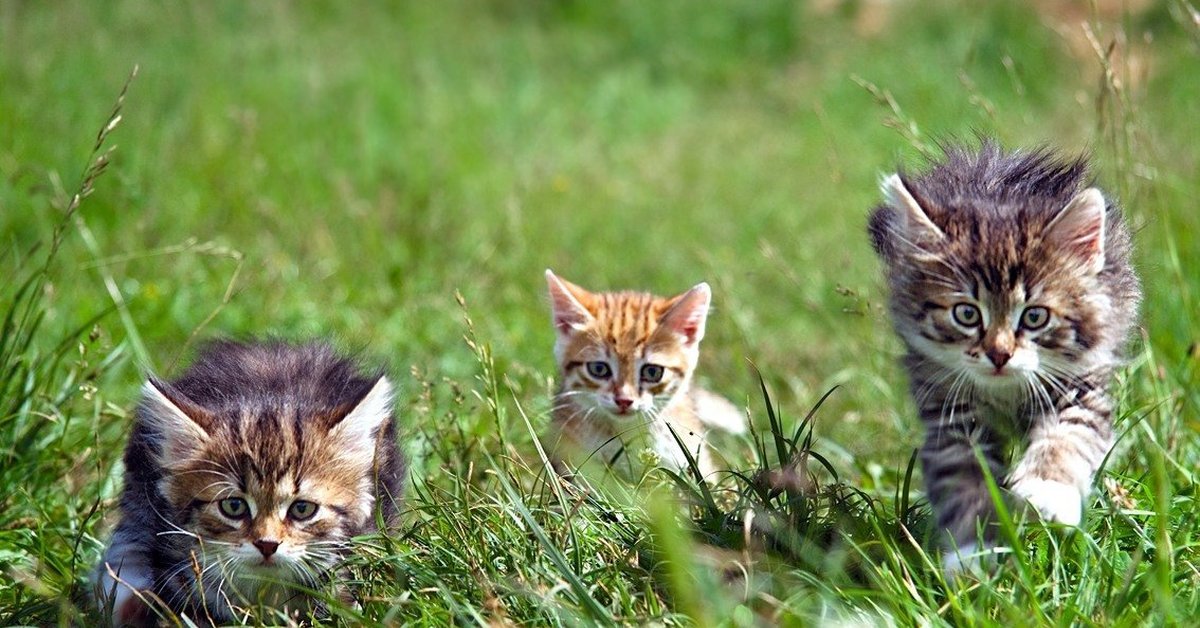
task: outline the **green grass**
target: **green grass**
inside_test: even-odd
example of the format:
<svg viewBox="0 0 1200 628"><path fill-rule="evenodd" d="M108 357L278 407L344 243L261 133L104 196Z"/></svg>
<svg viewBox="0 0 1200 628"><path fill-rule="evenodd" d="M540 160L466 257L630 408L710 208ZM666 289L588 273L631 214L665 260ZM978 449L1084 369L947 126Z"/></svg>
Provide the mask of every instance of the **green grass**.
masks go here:
<svg viewBox="0 0 1200 628"><path fill-rule="evenodd" d="M1185 624L1200 608L1200 513L1193 476L1200 460L1200 212L1200 128L1195 122L1200 29L1182 0L1124 11L1107 1L1040 11L1026 3L713 1L698 3L519 1L404 3L386 8L350 3L223 2L181 6L119 0L105 3L0 2L0 316L0 443L0 624L96 623L83 587L110 528L131 407L144 374L177 375L196 339L224 335L328 336L390 368L401 384L400 416L414 469L404 528L396 537L365 540L356 562L364 608L343 610L348 622L531 623L795 624L845 620L867 624ZM940 580L911 453L921 438L882 303L882 284L863 229L880 174L919 159L941 137L968 137L977 130L1015 147L1046 143L1095 153L1099 184L1122 202L1134 223L1147 300L1134 361L1120 379L1120 443L1102 478L1128 495L1101 488L1080 534L1028 525L1010 531L1016 550L993 577L959 584ZM532 436L546 423L554 367L542 269L597 289L636 287L670 294L707 279L716 300L700 368L701 381L751 408L759 436L719 443L735 471L705 496L691 480L655 472L633 487L596 477L587 494L551 482ZM133 66L141 66L105 147L117 146L97 179L92 148ZM772 490L764 478L794 456L802 450L813 484L792 492ZM1102 50L1118 42L1104 62L1083 37L1086 22ZM72 211L74 189L90 178L95 189Z"/></svg>

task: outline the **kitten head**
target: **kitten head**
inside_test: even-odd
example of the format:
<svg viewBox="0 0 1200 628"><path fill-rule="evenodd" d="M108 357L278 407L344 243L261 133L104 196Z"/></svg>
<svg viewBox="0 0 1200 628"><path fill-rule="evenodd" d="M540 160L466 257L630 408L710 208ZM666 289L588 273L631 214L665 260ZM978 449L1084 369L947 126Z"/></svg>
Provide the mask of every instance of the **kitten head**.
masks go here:
<svg viewBox="0 0 1200 628"><path fill-rule="evenodd" d="M351 536L358 533L373 514L376 452L392 415L392 387L386 378L348 380L326 404L315 400L318 396L290 394L263 388L234 391L221 402L202 406L176 386L152 379L145 384L139 418L148 425L161 476L157 489L172 509L170 534L195 545L203 566L218 565L222 574L214 577L258 576L269 580L313 583L338 560Z"/></svg>
<svg viewBox="0 0 1200 628"><path fill-rule="evenodd" d="M1070 379L1113 360L1132 323L1139 289L1129 261L1129 236L1118 210L1108 204L1100 191L1083 184L1087 164L1081 159L1062 161L1045 152L1006 154L987 142L978 152L949 148L946 161L919 178L891 174L881 182L886 203L872 214L870 228L875 248L884 261L891 289L890 301L893 323L913 354L983 390L1022 390L1038 381Z"/></svg>
<svg viewBox="0 0 1200 628"><path fill-rule="evenodd" d="M696 363L711 298L710 287L705 282L680 295L668 299L638 292L593 293L559 278L547 269L546 274L552 304L553 322L556 332L555 353L560 369L561 390L578 406L618 418L658 412L679 392L687 389Z"/></svg>

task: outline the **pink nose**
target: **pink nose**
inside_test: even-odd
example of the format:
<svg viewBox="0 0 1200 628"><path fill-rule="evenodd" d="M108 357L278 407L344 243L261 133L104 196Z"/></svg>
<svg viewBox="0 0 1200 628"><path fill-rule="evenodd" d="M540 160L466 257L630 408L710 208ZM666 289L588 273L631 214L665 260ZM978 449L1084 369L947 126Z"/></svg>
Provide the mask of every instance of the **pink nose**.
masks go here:
<svg viewBox="0 0 1200 628"><path fill-rule="evenodd" d="M1009 360L1011 357L1011 353L1005 350L997 348L994 348L987 351L986 353L989 359L994 365L997 370L1001 369Z"/></svg>
<svg viewBox="0 0 1200 628"><path fill-rule="evenodd" d="M617 397L619 398L614 398L614 402L620 411L624 412L628 410L632 406L633 400L631 399L621 398Z"/></svg>
<svg viewBox="0 0 1200 628"><path fill-rule="evenodd" d="M279 542L259 539L253 542L254 546L259 549L264 558L270 558L276 551L279 545Z"/></svg>

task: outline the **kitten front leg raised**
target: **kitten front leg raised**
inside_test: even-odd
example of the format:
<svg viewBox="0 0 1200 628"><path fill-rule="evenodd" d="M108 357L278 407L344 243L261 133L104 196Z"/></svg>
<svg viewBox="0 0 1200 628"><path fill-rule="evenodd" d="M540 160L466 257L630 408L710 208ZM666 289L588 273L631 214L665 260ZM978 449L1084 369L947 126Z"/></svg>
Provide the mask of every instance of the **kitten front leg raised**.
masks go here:
<svg viewBox="0 0 1200 628"><path fill-rule="evenodd" d="M1088 495L1095 474L1111 446L1112 439L1107 400L1100 392L1093 391L1083 397L1079 404L1068 406L1060 412L1039 417L1030 430L1028 448L1007 481L1011 491L1031 504L1044 519L1073 526L1078 526L1082 519L1083 500Z"/></svg>

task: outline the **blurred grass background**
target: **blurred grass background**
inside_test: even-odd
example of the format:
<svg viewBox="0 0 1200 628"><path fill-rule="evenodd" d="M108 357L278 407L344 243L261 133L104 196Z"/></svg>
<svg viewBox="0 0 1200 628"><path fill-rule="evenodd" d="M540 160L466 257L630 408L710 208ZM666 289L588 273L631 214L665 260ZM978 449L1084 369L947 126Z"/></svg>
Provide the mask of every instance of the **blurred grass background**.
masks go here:
<svg viewBox="0 0 1200 628"><path fill-rule="evenodd" d="M1138 263L1148 290L1140 357L1125 384L1130 407L1149 407L1162 418L1148 425L1180 467L1195 461L1200 224L1198 212L1200 23L1188 2L721 1L686 3L535 1L360 3L226 2L171 4L137 1L43 3L8 0L0 5L0 262L18 276L22 258L58 224L100 123L133 65L141 66L111 141L119 145L110 167L82 208L39 296L44 319L32 348L49 348L86 320L107 310L80 360L95 366L93 388L65 412L91 416L84 436L52 429L37 453L11 450L36 480L3 501L9 526L39 518L34 502L68 518L81 491L109 499L137 385L147 370L170 376L187 363L189 338L222 335L330 336L393 368L418 474L433 474L446 420L481 445L462 454L474 460L497 426L463 390L478 386L479 361L465 343L460 291L480 339L490 346L508 406L515 399L542 424L554 373L543 268L594 289L638 288L670 295L706 279L714 288L714 311L702 352L700 379L738 402L761 405L754 363L783 407L798 415L833 385L841 385L817 415L816 434L847 480L890 495L919 437L882 302L882 284L863 230L880 175L903 165L916 168L941 139L991 135L1011 147L1046 144L1095 154L1099 185L1123 204L1137 228ZM500 429L519 452L532 453L524 426L514 420ZM84 543L79 560L94 561L99 547ZM737 462L746 448L731 445L725 456Z"/></svg>

